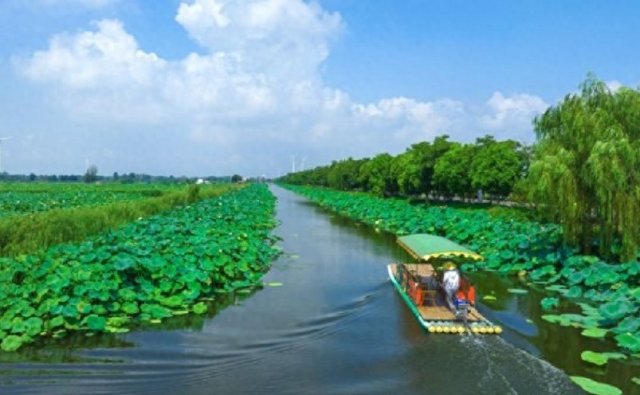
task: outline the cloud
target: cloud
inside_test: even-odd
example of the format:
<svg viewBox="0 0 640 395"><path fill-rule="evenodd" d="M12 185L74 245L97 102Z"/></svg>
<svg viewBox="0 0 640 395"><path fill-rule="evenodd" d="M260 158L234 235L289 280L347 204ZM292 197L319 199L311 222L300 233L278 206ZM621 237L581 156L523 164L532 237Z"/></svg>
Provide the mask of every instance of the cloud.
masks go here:
<svg viewBox="0 0 640 395"><path fill-rule="evenodd" d="M481 116L481 125L489 131L504 132L509 132L522 135L522 131L530 130L532 119L537 115L545 111L549 106L543 99L537 96L526 94L515 94L511 96L505 96L499 92L495 92L485 104L489 111L485 115Z"/></svg>
<svg viewBox="0 0 640 395"><path fill-rule="evenodd" d="M178 60L168 60L144 50L118 19L95 22L92 30L53 36L47 48L15 62L25 77L43 87L70 116L89 125L111 123L162 131L164 138L183 142L183 151L166 160L182 161L187 156L197 166L215 169L219 172L263 172L261 166L276 166L292 152L308 154L310 165L348 156L362 156L384 151L399 152L412 143L446 133L457 139L470 139L473 135L517 129L522 134L531 133L531 118L546 107L543 100L535 96L521 94L507 97L496 91L480 113L462 102L445 98L427 102L405 97L386 98L374 103L357 103L346 92L325 85L320 68L329 55L331 43L339 37L345 26L340 15L323 10L318 4L295 0L196 0L179 4L175 19L203 49ZM160 138L147 143L162 149ZM111 151L117 151L116 134ZM223 159L231 155L236 158L233 162Z"/></svg>

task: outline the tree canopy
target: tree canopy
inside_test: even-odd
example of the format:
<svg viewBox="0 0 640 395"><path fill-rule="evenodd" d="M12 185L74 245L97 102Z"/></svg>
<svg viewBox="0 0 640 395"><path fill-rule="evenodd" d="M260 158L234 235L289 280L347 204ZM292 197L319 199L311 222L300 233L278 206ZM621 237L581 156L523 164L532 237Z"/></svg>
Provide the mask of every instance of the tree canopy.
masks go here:
<svg viewBox="0 0 640 395"><path fill-rule="evenodd" d="M602 256L618 255L624 260L635 258L640 236L640 91L626 88L612 91L602 82L590 76L582 85L579 93L566 96L562 102L548 110L534 121L538 141L534 149L534 157L529 170L528 182L530 199L538 204L546 216L561 223L567 241L579 245L587 252L597 247Z"/></svg>

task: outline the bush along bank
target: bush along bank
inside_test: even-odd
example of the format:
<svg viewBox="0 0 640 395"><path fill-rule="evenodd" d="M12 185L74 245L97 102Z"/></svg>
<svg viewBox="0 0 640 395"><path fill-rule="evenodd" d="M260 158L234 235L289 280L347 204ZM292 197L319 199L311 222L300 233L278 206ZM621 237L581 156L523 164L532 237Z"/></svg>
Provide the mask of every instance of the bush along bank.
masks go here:
<svg viewBox="0 0 640 395"><path fill-rule="evenodd" d="M192 313L201 314L207 311L206 302L221 292L227 292L259 286L261 277L279 251L274 245L275 239L269 232L276 224L274 217L275 199L264 185L252 185L238 191L177 208L159 215L143 219L80 243L58 245L40 253L0 259L0 344L3 351L13 351L39 338L60 337L71 331L123 333L138 322L158 323L171 316Z"/></svg>
<svg viewBox="0 0 640 395"><path fill-rule="evenodd" d="M443 207L414 206L403 200L377 198L367 194L341 192L320 188L283 185L287 188L306 197L324 207L343 215L397 235L416 233L429 233L444 236L469 247L485 256L485 261L462 266L468 272L486 270L496 271L506 274L517 274L555 294L541 301L543 309L551 311L559 307L559 296L575 302L582 309L582 314L546 314L542 318L552 323L583 328L582 335L589 337L612 337L621 349L630 353L640 353L640 264L638 260L617 264L606 263L597 257L580 255L574 250L563 245L561 228L557 225L518 220L507 217L494 217L486 210L468 210Z"/></svg>

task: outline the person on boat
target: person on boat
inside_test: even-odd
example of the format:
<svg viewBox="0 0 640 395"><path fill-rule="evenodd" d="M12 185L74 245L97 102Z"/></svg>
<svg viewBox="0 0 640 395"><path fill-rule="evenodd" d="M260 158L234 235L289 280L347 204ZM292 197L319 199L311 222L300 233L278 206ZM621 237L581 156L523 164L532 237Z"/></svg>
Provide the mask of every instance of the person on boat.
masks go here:
<svg viewBox="0 0 640 395"><path fill-rule="evenodd" d="M460 274L455 263L450 261L443 264L444 271L442 279L442 285L444 290L446 294L446 300L447 304L451 310L455 311L456 309L454 301L455 301L456 295L460 285Z"/></svg>

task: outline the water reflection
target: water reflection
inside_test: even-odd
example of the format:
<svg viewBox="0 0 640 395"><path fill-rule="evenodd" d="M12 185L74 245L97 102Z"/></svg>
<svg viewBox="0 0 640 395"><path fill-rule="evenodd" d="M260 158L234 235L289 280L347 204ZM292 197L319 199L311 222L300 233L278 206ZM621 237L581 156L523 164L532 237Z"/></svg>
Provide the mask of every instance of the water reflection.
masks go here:
<svg viewBox="0 0 640 395"><path fill-rule="evenodd" d="M481 304L482 313L509 326L504 338L447 335L429 336L420 327L386 278L386 263L410 259L391 236L334 215L287 191L273 187L279 200L277 214L280 224L277 230L284 253L274 264L264 281L282 283L281 287L267 287L250 295L237 295L215 301L207 315L175 317L158 326L145 327L125 335L92 337L76 336L54 344L40 345L1 361L0 392L37 394L128 393L235 394L239 393L292 394L426 394L507 393L530 394L580 393L561 371L533 356L538 355L551 362L558 352L548 350L545 342L553 342L541 325L525 322L538 302L508 294L509 282L492 276L476 279L481 292L495 291L498 300L496 305ZM515 339L530 347L530 353L519 350Z"/></svg>

